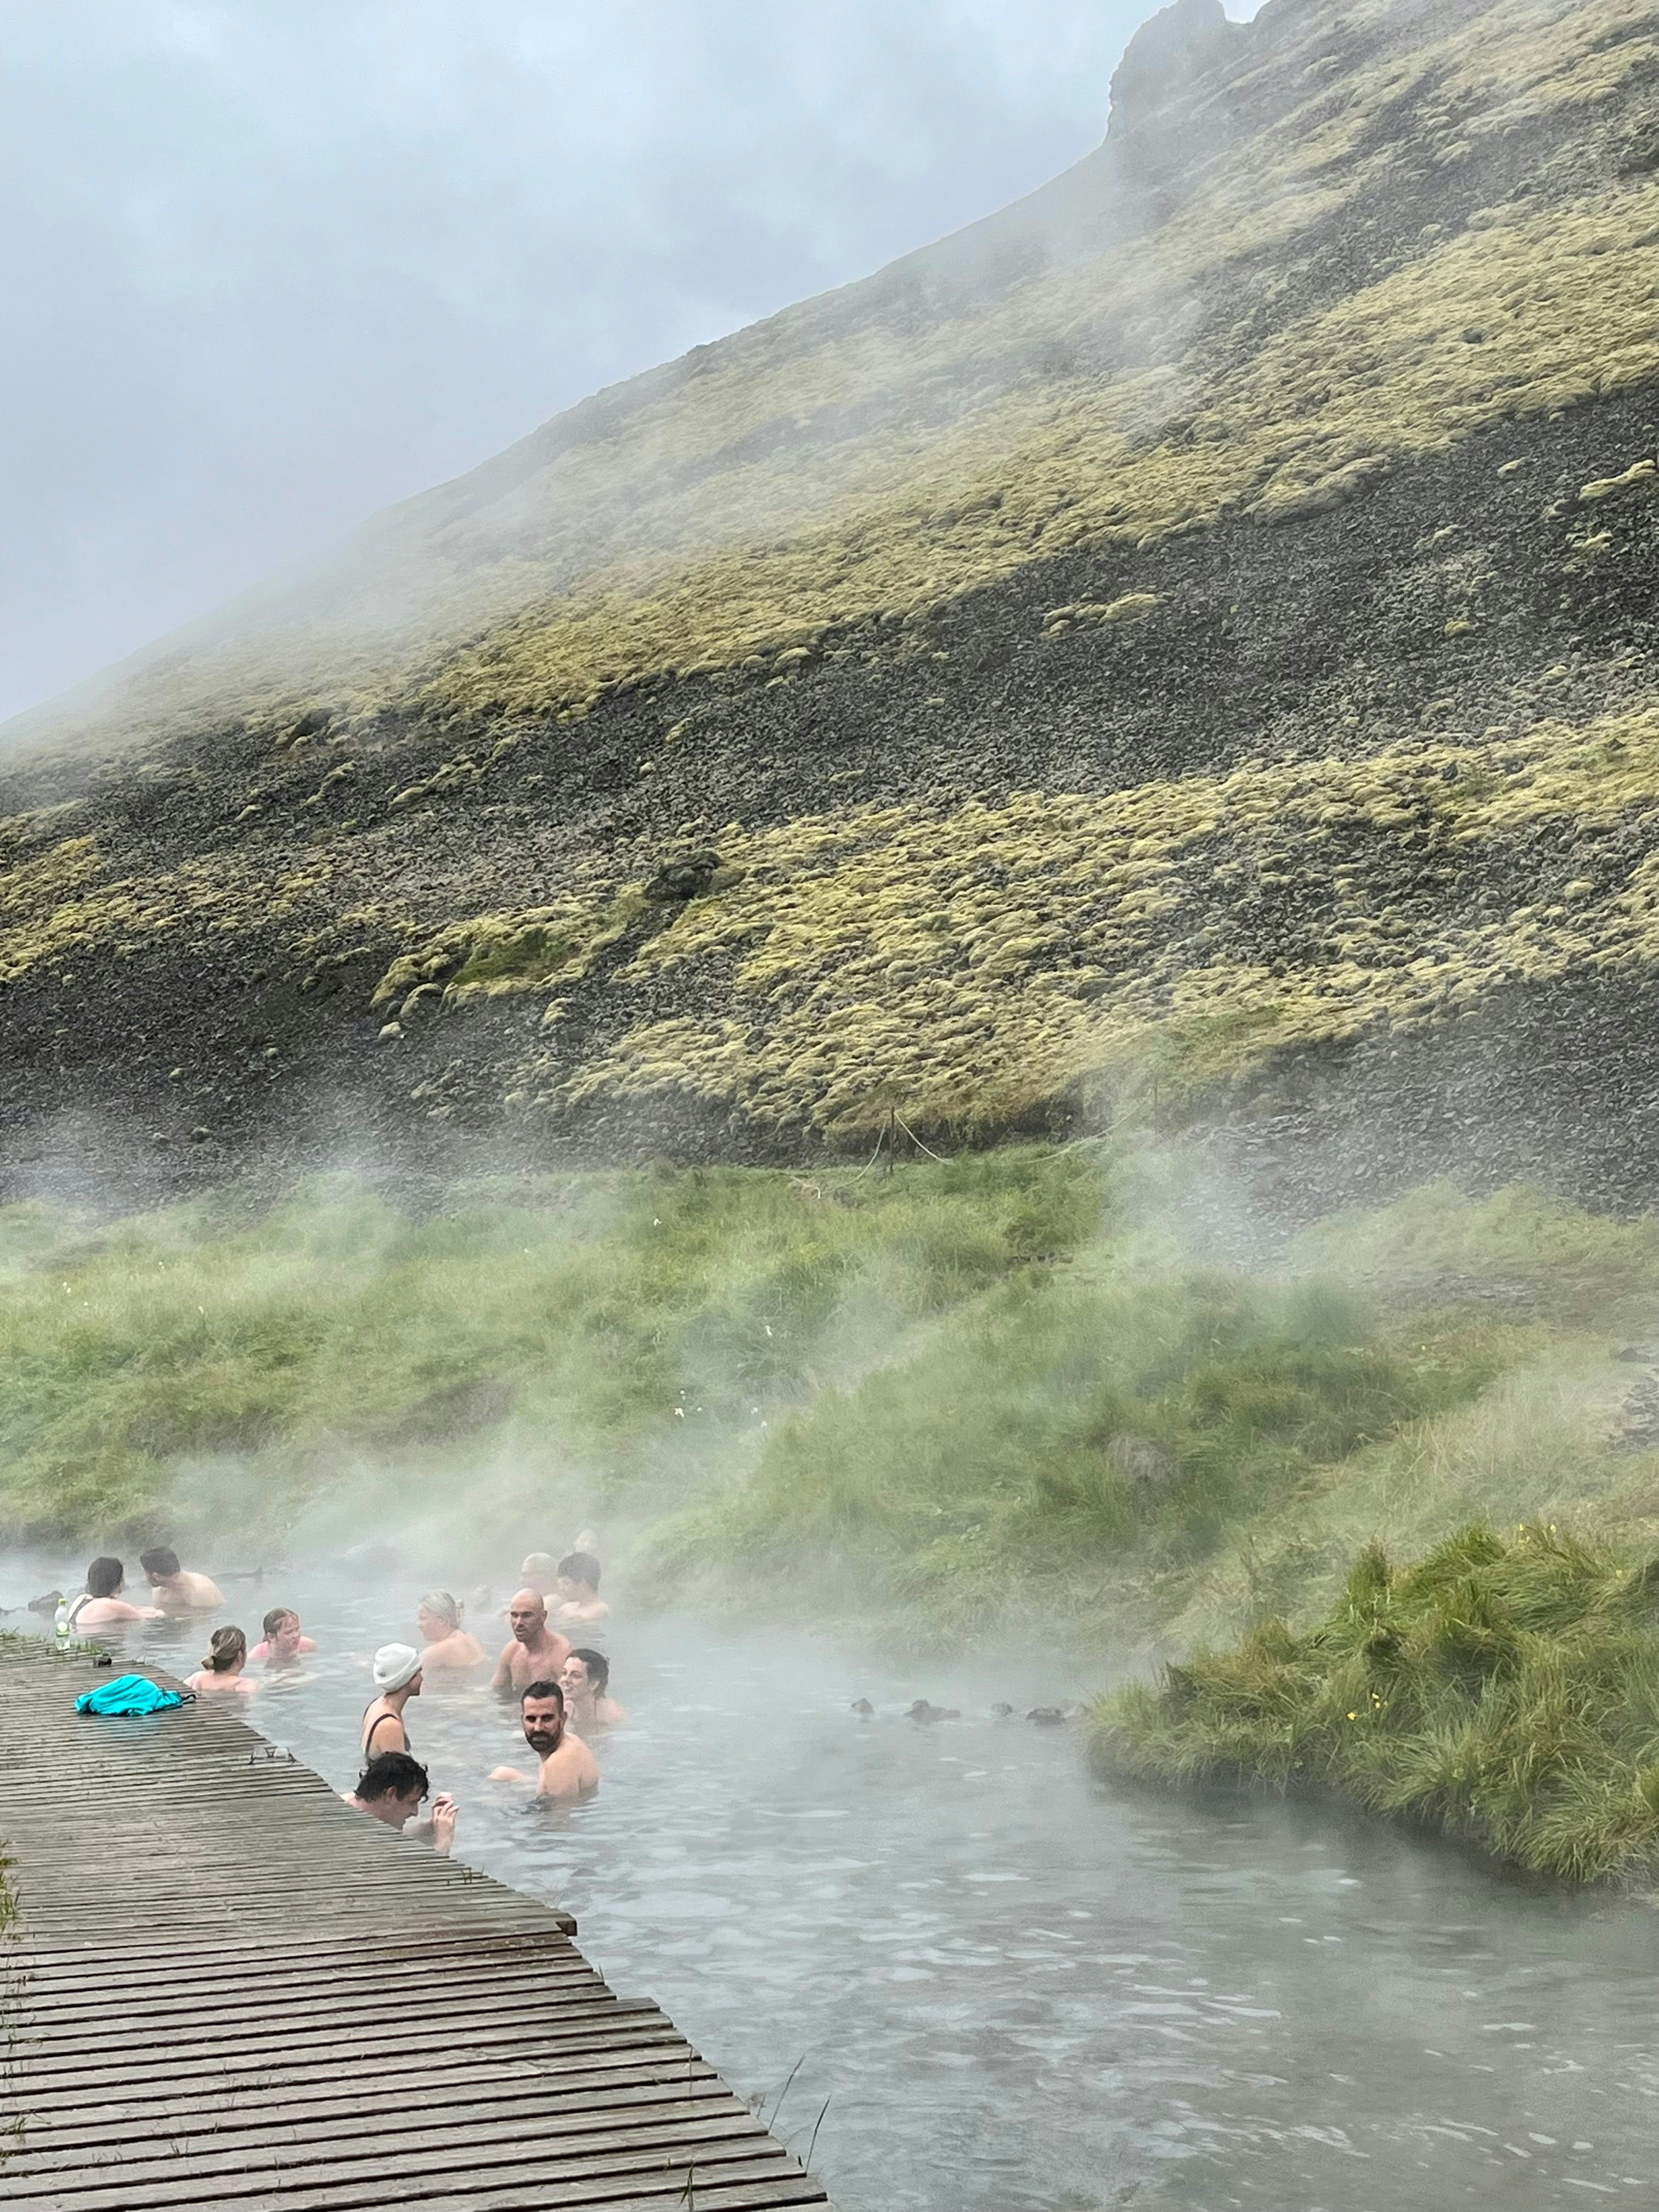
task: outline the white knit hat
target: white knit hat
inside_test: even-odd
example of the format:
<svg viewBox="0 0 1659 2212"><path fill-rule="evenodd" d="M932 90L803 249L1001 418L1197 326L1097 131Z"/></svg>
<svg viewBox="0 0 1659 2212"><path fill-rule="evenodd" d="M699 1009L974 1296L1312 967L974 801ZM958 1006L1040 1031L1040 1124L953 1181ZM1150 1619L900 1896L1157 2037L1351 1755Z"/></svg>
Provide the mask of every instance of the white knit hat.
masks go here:
<svg viewBox="0 0 1659 2212"><path fill-rule="evenodd" d="M394 1642L381 1648L375 1653L373 1671L375 1686L382 1694L392 1693L404 1687L422 1668L421 1656L411 1646Z"/></svg>

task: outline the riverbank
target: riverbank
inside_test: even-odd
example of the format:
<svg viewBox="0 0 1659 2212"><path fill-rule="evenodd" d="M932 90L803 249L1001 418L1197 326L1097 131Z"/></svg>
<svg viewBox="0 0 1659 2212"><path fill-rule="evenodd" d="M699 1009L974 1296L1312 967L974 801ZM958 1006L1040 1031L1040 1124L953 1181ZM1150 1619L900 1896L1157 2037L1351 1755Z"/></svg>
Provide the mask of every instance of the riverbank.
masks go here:
<svg viewBox="0 0 1659 2212"><path fill-rule="evenodd" d="M1096 1768L1176 1784L1261 1782L1282 1790L1332 1789L1358 1806L1472 1843L1506 1865L1559 1882L1652 1884L1659 1868L1659 1562L1637 1565L1553 1524L1528 1523L1506 1541L1480 1524L1462 1531L1413 1565L1396 1569L1374 1543L1358 1555L1335 1607L1301 1635L1275 1616L1260 1620L1232 1652L1202 1650L1164 1670L1158 1686L1133 1684L1095 1707L1090 1743Z"/></svg>
<svg viewBox="0 0 1659 2212"><path fill-rule="evenodd" d="M643 1598L801 1604L934 1641L995 1622L1130 1653L1235 1636L1263 1611L1317 1619L1365 1541L1421 1551L1472 1518L1588 1520L1614 1546L1659 1545L1659 1346L1642 1340L1659 1279L1659 1230L1587 1216L1524 1188L1474 1204L1443 1188L1309 1231L1265 1274L1206 1263L1189 1171L1175 1159L1084 1146L1023 1148L864 1173L693 1170L478 1182L417 1215L362 1181L321 1179L265 1207L219 1199L95 1223L35 1203L0 1212L0 1519L13 1534L124 1550L164 1535L272 1557L295 1540L386 1540L416 1524L467 1550L500 1530L602 1524L610 1562Z"/></svg>

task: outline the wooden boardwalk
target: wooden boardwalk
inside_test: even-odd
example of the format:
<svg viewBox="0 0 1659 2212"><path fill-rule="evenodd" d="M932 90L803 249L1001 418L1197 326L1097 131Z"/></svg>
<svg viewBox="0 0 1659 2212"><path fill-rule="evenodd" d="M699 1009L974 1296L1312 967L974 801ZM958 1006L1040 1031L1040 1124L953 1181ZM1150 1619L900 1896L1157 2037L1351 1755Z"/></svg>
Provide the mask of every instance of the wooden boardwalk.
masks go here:
<svg viewBox="0 0 1659 2212"><path fill-rule="evenodd" d="M316 1775L270 1749L228 1705L200 1703L141 1720L76 1716L75 1696L109 1674L46 1647L0 1651L0 1830L21 1915L0 1956L0 2203L20 2212L137 2212L210 2206L237 2212L344 2212L344 2208L422 2207L422 2212L520 2212L565 2207L735 2212L826 2203L822 2191L649 2002L618 1999L574 1948L573 1921L351 1809Z"/></svg>

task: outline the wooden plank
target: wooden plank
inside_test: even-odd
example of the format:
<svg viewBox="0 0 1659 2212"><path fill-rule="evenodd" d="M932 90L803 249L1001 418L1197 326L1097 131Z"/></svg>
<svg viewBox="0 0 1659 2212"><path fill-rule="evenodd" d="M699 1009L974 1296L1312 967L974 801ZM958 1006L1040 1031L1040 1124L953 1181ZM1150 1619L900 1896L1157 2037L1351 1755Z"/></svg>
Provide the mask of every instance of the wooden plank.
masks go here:
<svg viewBox="0 0 1659 2212"><path fill-rule="evenodd" d="M526 2212L558 2207L750 2212L826 2203L825 2196L653 2005L616 1997L574 1945L574 1921L369 1821L287 1754L268 1757L245 1711L199 1704L144 1720L104 1722L74 1714L73 1696L97 1676L86 1656L0 1651L0 1765L9 1778L2 1819L21 1897L21 1939L0 1953L1 2075L16 2135L0 2142L0 2197L22 2212L347 2212L394 2202L434 2212ZM441 2015L408 2010L416 1988L441 1990Z"/></svg>

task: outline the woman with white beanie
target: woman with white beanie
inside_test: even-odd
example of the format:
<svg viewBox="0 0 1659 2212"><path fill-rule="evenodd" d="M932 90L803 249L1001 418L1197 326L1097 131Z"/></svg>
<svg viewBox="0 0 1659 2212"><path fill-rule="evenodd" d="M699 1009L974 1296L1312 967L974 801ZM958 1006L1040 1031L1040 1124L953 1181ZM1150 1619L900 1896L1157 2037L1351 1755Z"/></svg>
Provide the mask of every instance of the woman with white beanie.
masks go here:
<svg viewBox="0 0 1659 2212"><path fill-rule="evenodd" d="M378 1650L374 1659L374 1679L379 1694L362 1716L361 1745L365 1759L389 1752L409 1753L410 1747L403 1713L409 1700L421 1693L422 1664L419 1654L410 1645L392 1643Z"/></svg>

